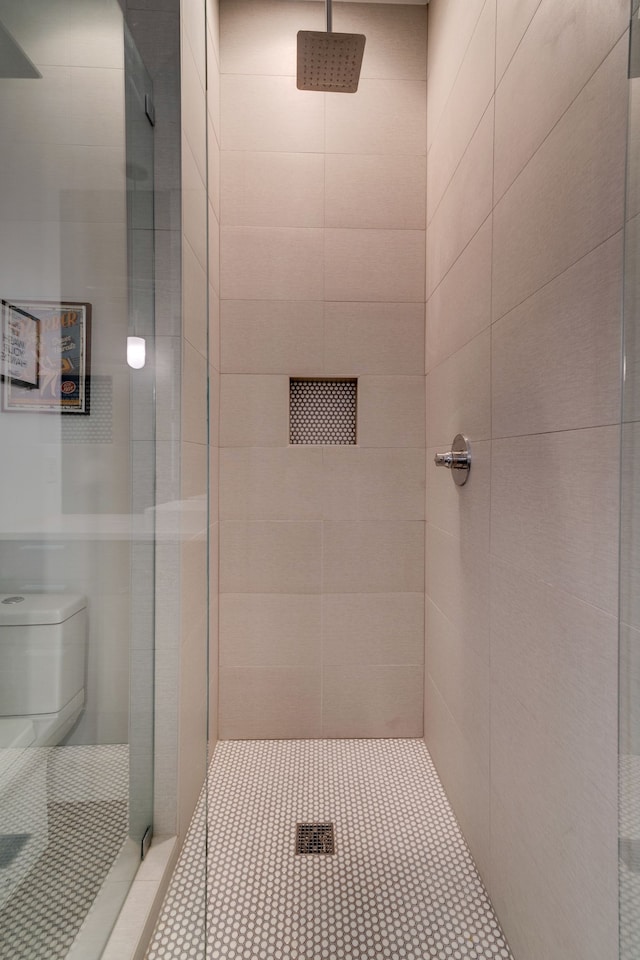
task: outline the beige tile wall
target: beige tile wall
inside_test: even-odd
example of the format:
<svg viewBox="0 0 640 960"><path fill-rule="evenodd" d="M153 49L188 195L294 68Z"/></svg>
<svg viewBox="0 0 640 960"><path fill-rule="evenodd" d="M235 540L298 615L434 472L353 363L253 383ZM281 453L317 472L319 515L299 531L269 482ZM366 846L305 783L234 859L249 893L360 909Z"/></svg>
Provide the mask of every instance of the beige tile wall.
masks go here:
<svg viewBox="0 0 640 960"><path fill-rule="evenodd" d="M206 0L207 122L207 173L209 246L208 251L208 298L209 424L209 473L208 477L209 509L209 654L208 662L209 702L209 757L218 739L219 651L219 519L221 336L220 284L220 252L221 170L220 55L219 0Z"/></svg>
<svg viewBox="0 0 640 960"><path fill-rule="evenodd" d="M426 8L340 3L334 10L334 29L366 33L367 43L359 92L354 96L301 92L296 89L296 32L301 29L323 29L323 4L316 2L225 0L221 3L222 69L221 213L220 636L220 735L227 738L421 736L424 593L424 371ZM289 446L288 393L290 376L358 376L358 445L351 447Z"/></svg>
<svg viewBox="0 0 640 960"><path fill-rule="evenodd" d="M217 484L209 497L209 474L218 472L219 296L218 237L219 195L219 108L218 99L217 2L210 0L205 4L199 0L182 0L180 5L181 121L181 165L182 325L175 353L180 356L180 549L170 586L180 583L180 635L177 741L178 775L177 833L184 835L205 778L208 740L214 744L217 736L216 711L207 730L208 700L217 701L217 562L218 544ZM160 429L175 437L172 408L160 417Z"/></svg>
<svg viewBox="0 0 640 960"><path fill-rule="evenodd" d="M622 243L626 111L626 2L482 0L431 0L429 11L428 85L426 370L427 374L427 577L425 737L518 960L538 960L543 956L574 960L617 957L617 839L616 808L618 484ZM459 490L431 460L460 430L472 441L473 465L469 484Z"/></svg>

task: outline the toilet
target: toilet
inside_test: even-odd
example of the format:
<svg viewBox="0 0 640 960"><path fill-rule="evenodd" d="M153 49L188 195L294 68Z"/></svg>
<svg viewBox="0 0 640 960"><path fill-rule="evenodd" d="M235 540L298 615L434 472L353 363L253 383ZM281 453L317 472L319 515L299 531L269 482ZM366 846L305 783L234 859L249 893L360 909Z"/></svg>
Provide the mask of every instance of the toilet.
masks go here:
<svg viewBox="0 0 640 960"><path fill-rule="evenodd" d="M26 593L22 594L0 594L0 748L45 747L57 745L72 728L83 710L87 637L86 597L78 594L54 593Z"/></svg>
<svg viewBox="0 0 640 960"><path fill-rule="evenodd" d="M80 716L84 703L85 667L87 636L86 598L82 595L55 593L0 594L0 853L3 865L0 880L0 910L45 852L49 839L49 788L48 763L52 747L60 744Z"/></svg>

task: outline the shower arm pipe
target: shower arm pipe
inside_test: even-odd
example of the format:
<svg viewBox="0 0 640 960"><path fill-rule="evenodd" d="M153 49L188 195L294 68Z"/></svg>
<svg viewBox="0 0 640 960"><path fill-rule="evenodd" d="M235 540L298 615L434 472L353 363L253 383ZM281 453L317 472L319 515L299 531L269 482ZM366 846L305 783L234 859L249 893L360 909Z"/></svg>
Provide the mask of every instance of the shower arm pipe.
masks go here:
<svg viewBox="0 0 640 960"><path fill-rule="evenodd" d="M325 0L326 22L326 32L331 34L332 30L332 0Z"/></svg>

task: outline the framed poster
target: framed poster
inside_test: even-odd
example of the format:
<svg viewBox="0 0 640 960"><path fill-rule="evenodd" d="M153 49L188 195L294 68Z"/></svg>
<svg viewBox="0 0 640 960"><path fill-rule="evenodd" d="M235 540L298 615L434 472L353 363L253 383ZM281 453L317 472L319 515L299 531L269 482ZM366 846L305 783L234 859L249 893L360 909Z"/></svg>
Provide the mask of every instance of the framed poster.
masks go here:
<svg viewBox="0 0 640 960"><path fill-rule="evenodd" d="M37 378L33 384L5 375L2 387L2 403L4 411L29 412L47 412L65 414L89 414L90 344L91 303L64 301L16 301L5 305L18 316L27 316L36 321L38 330L37 345Z"/></svg>
<svg viewBox="0 0 640 960"><path fill-rule="evenodd" d="M37 389L39 382L39 366L38 362L39 342L39 322L37 318L11 304L0 300L0 377L4 380L28 390Z"/></svg>

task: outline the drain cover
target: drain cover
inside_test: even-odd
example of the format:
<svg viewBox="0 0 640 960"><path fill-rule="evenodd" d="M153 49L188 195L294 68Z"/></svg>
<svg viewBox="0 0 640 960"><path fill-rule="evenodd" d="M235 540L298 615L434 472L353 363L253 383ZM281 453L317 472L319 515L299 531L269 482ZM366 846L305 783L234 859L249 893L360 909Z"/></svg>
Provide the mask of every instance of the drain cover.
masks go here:
<svg viewBox="0 0 640 960"><path fill-rule="evenodd" d="M296 828L296 854L335 854L335 836L333 823L297 823Z"/></svg>

